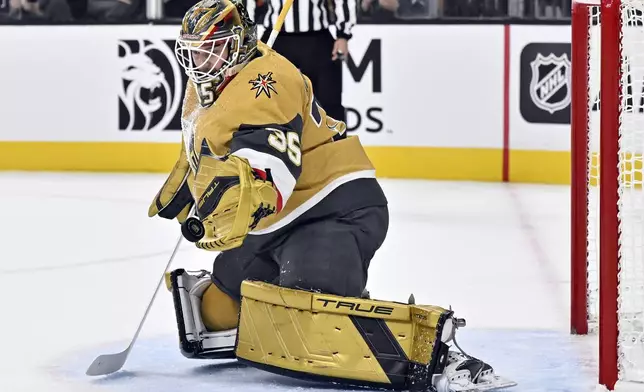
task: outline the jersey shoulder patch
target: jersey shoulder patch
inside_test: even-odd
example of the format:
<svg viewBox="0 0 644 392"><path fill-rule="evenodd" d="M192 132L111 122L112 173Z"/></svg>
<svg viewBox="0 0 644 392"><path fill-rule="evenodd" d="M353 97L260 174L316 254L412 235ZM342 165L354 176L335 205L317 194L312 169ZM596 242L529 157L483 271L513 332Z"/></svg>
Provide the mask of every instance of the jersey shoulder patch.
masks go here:
<svg viewBox="0 0 644 392"><path fill-rule="evenodd" d="M260 95L265 94L267 98L272 98L272 94L278 94L276 87L277 81L273 79L273 73L274 72L270 71L265 74L258 73L257 78L249 80L249 84L251 84L251 90L255 90L255 97L256 99L260 97Z"/></svg>
<svg viewBox="0 0 644 392"><path fill-rule="evenodd" d="M302 113L307 104L307 97L305 83L298 69L287 60L271 50L260 57L252 61L237 74L234 80L225 88L215 105L219 110L223 110L238 124L285 124Z"/></svg>

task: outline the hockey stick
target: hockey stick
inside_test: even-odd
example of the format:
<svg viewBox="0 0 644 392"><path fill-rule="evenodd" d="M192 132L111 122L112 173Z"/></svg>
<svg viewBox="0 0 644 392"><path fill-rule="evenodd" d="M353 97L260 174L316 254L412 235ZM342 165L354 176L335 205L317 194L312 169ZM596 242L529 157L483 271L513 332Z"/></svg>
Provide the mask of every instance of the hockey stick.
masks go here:
<svg viewBox="0 0 644 392"><path fill-rule="evenodd" d="M160 288L164 282L166 274L178 250L183 238L183 233L177 241L176 245L159 281L150 301L129 346L124 351L113 354L105 354L98 356L86 370L86 375L91 376L97 376L111 374L121 369L125 363L131 350L135 343L143 326ZM277 37L285 19L292 5L293 0L286 0L268 39L267 46L272 47Z"/></svg>
<svg viewBox="0 0 644 392"><path fill-rule="evenodd" d="M86 371L86 375L91 376L107 375L115 372L121 369L126 361L132 348L136 341L147 317L157 295L160 287L164 284L165 276L179 248L183 238L182 234L178 240L162 275L158 283L150 301L141 320L132 340L128 347L124 351L113 354L106 354L98 356L92 363Z"/></svg>
<svg viewBox="0 0 644 392"><path fill-rule="evenodd" d="M267 41L267 46L272 47L277 37L285 19L292 5L293 0L286 0L275 24L272 28L270 35Z"/></svg>

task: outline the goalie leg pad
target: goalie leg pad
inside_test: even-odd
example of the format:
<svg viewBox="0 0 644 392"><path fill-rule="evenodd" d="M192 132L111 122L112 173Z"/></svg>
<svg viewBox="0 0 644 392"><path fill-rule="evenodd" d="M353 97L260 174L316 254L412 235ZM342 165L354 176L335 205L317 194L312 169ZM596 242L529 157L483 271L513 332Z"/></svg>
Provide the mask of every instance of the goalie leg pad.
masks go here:
<svg viewBox="0 0 644 392"><path fill-rule="evenodd" d="M210 359L235 358L234 349L237 330L236 325L229 329L215 332L208 330L202 317L202 301L205 294L213 284L209 272L203 271L196 275L191 274L182 269L178 269L166 275L166 283L172 293L179 336L181 353L187 358ZM208 306L213 306L212 302L214 291L205 299ZM208 314L208 317L212 317L213 312L203 312Z"/></svg>
<svg viewBox="0 0 644 392"><path fill-rule="evenodd" d="M452 311L437 306L406 304L360 298L351 298L285 288L262 282L243 281L241 290L242 299L236 351L238 361L272 372L298 378L329 381L360 386L421 391L455 392L460 391L476 392L511 386L515 383L496 379L491 367L483 362L465 355L459 356L450 352L448 343L454 338L456 329L464 321L454 318ZM476 374L469 373L476 367Z"/></svg>
<svg viewBox="0 0 644 392"><path fill-rule="evenodd" d="M242 285L241 311L236 352L238 360L269 371L301 378L327 380L361 386L408 389L410 385L410 365L417 364L427 371L427 376L442 372L447 360L447 347L440 338L453 312L437 307L411 305L357 298L349 298L284 288L261 282L245 281Z"/></svg>

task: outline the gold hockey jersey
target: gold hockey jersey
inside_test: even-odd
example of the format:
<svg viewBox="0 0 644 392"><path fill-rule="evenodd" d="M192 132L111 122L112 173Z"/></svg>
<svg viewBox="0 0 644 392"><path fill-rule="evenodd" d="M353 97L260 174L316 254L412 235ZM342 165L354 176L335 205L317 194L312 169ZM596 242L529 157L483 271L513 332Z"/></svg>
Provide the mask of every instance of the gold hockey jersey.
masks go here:
<svg viewBox="0 0 644 392"><path fill-rule="evenodd" d="M262 219L251 233L256 235L274 232L293 221L313 207L340 186L356 179L375 178L375 171L357 137L345 137L346 125L329 117L314 97L310 81L293 64L263 43L258 42L258 49L261 55L250 61L230 82L216 99L209 83L196 84L188 82L182 114L183 141L193 175L199 171L200 155L222 157L229 153L247 159L254 170L263 176L270 176L279 194L277 213ZM201 197L192 188L194 199Z"/></svg>

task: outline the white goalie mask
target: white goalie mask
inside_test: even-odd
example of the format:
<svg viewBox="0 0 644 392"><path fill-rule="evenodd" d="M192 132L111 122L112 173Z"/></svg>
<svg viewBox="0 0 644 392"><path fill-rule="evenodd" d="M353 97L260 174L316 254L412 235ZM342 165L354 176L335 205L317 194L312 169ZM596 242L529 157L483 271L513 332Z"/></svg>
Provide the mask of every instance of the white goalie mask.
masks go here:
<svg viewBox="0 0 644 392"><path fill-rule="evenodd" d="M239 54L239 46L240 37L236 34L229 33L222 37L200 41L181 38L177 39L175 47L175 54L179 63L184 69L188 77L195 83L201 83L213 81L217 84L226 76L226 71L230 69L236 65Z"/></svg>
<svg viewBox="0 0 644 392"><path fill-rule="evenodd" d="M189 9L184 16L180 33L175 45L175 55L179 64L183 67L188 77L196 84L211 83L214 90L218 91L225 85L227 80L240 70L256 51L257 41L255 26L248 16L247 12L240 0L201 0Z"/></svg>

